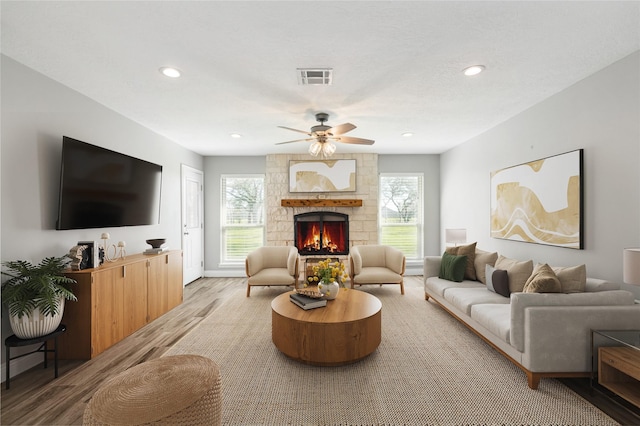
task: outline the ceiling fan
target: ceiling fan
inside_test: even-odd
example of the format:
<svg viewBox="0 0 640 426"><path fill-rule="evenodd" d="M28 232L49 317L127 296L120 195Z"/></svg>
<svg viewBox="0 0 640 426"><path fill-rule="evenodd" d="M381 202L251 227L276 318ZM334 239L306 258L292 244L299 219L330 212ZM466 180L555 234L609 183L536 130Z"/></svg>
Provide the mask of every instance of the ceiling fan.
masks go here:
<svg viewBox="0 0 640 426"><path fill-rule="evenodd" d="M350 123L346 123L333 127L323 124L329 119L329 114L320 112L315 114L315 118L320 124L311 127L310 132L291 128L283 126L277 126L279 127L308 135L308 138L300 139L277 143L277 145L297 142L314 141L309 148L309 153L314 156L330 157L335 151L337 146L332 142L337 142L351 144L370 145L374 144L374 140L345 136L344 134L356 128L356 126Z"/></svg>

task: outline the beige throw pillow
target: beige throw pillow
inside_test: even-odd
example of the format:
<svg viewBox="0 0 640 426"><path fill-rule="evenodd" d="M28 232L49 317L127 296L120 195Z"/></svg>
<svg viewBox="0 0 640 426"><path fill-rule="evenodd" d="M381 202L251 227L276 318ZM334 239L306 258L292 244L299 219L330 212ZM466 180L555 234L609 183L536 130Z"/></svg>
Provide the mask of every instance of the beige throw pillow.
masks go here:
<svg viewBox="0 0 640 426"><path fill-rule="evenodd" d="M445 249L445 252L454 255L467 257L467 263L465 271L464 278L470 280L476 280L476 270L474 264L476 248L476 242L468 245L462 246L449 247Z"/></svg>
<svg viewBox="0 0 640 426"><path fill-rule="evenodd" d="M584 292L586 285L586 265L582 265L571 267L552 267L553 270L560 282L563 293L571 293Z"/></svg>
<svg viewBox="0 0 640 426"><path fill-rule="evenodd" d="M498 252L489 252L477 249L476 248L474 264L477 279L484 284L487 284L486 269L486 265L494 266L498 256Z"/></svg>
<svg viewBox="0 0 640 426"><path fill-rule="evenodd" d="M520 261L513 259L507 258L501 255L499 255L494 268L498 269L506 270L509 278L509 288L511 293L522 292L525 284L527 280L531 275L533 271L533 264L532 260L524 261Z"/></svg>
<svg viewBox="0 0 640 426"><path fill-rule="evenodd" d="M532 274L526 282L523 291L525 293L558 293L562 292L562 289L560 281L552 269L548 264L537 264Z"/></svg>

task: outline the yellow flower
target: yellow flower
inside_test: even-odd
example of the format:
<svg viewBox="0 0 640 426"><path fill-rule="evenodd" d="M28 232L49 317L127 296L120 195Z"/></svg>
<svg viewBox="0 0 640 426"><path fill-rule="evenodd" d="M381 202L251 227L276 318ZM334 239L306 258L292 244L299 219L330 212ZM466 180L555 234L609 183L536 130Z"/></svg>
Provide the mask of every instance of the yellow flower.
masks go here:
<svg viewBox="0 0 640 426"><path fill-rule="evenodd" d="M333 261L329 258L318 261L311 269L313 272L313 276L308 277L307 280L311 283L317 283L321 282L330 283L337 282L339 286L344 286L344 284L348 278L348 274L346 272L345 264L339 261Z"/></svg>

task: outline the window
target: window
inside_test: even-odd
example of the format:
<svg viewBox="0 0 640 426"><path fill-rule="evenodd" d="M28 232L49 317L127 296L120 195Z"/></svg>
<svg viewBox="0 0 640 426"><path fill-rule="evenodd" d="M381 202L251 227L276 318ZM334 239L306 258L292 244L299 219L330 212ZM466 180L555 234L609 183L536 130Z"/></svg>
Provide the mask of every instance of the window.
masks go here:
<svg viewBox="0 0 640 426"><path fill-rule="evenodd" d="M402 251L405 255L407 260L421 260L423 255L423 193L423 174L386 174L380 174L379 236L380 244L392 246Z"/></svg>
<svg viewBox="0 0 640 426"><path fill-rule="evenodd" d="M264 221L264 175L223 175L221 179L221 245L221 264L235 264L244 262L248 253L253 250L264 245L265 226Z"/></svg>

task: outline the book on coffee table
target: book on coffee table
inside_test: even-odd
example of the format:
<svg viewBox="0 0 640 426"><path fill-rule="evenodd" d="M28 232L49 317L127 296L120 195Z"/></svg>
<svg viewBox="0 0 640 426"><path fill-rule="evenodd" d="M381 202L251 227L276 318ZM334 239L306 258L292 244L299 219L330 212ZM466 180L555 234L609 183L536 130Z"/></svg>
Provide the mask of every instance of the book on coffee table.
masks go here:
<svg viewBox="0 0 640 426"><path fill-rule="evenodd" d="M290 296L290 301L305 310L307 310L326 306L327 302L325 299L312 298L301 294L293 293Z"/></svg>

